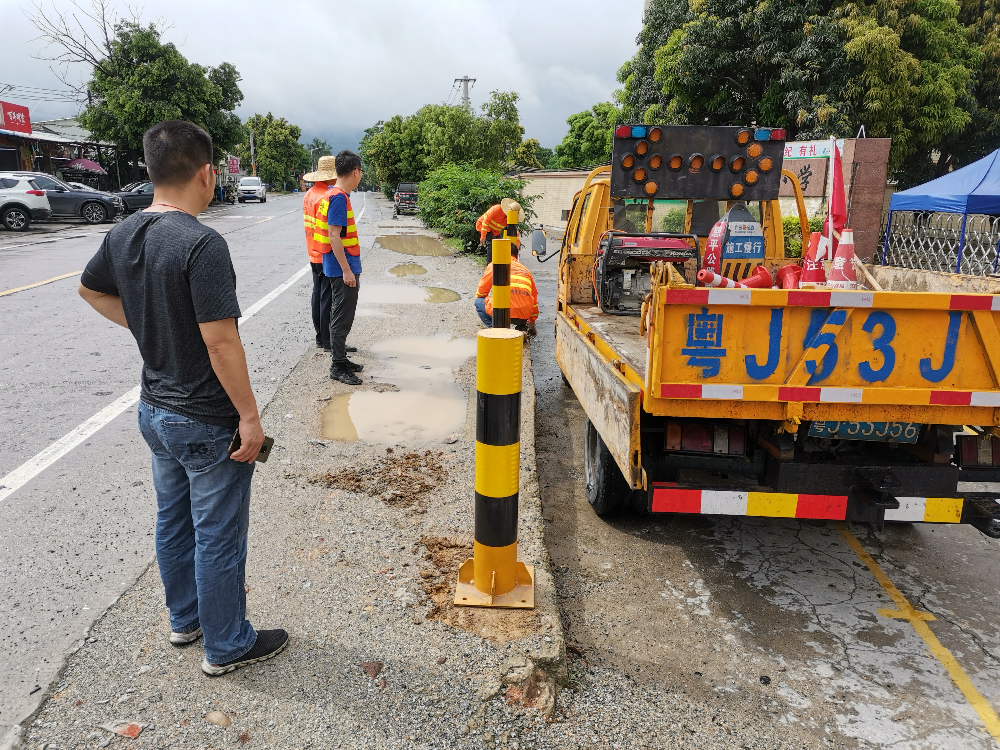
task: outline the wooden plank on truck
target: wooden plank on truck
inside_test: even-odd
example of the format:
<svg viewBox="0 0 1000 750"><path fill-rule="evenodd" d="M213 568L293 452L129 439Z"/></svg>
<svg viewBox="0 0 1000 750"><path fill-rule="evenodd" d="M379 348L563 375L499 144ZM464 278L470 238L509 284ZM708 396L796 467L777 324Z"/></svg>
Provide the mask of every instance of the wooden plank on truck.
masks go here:
<svg viewBox="0 0 1000 750"><path fill-rule="evenodd" d="M812 290L673 289L662 286L657 291L657 307L652 323L655 353L650 364L644 408L654 415L686 415L686 409L678 404L697 402L699 415L759 419L889 421L948 424L996 424L1000 395L994 363L1000 362L996 325L1000 316L1000 296L921 293Z"/></svg>
<svg viewBox="0 0 1000 750"><path fill-rule="evenodd" d="M639 453L639 415L642 397L640 389L625 378L563 314L556 315L556 359L586 413L604 441L626 479L633 488L643 488L644 482Z"/></svg>

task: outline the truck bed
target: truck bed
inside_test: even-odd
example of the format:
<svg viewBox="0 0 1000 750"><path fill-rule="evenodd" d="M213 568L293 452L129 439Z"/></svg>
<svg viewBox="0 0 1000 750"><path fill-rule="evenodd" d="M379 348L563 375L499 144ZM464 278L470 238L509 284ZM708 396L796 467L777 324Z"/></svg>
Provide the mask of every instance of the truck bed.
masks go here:
<svg viewBox="0 0 1000 750"><path fill-rule="evenodd" d="M645 381L647 358L646 337L639 332L640 316L623 316L609 315L596 306L586 306L574 305L573 310L581 316L621 357Z"/></svg>

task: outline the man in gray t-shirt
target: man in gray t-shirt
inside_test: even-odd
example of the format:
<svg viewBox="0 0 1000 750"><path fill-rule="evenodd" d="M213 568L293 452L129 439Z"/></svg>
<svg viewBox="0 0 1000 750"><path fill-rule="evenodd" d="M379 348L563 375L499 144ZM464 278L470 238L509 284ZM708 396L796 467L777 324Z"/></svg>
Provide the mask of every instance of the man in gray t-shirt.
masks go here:
<svg viewBox="0 0 1000 750"><path fill-rule="evenodd" d="M195 218L210 204L214 191L212 139L199 126L183 121L165 121L154 126L143 136L144 156L154 187L153 205L111 229L81 277L80 295L102 315L132 332L143 359L141 398L138 411L140 430L151 450L153 481L157 496L156 552L171 622L170 643L181 647L205 636L202 670L212 677L276 656L288 643L288 634L282 629L256 631L245 617L245 574L250 488L254 465L264 437L237 328L240 311L236 294L234 270L226 240ZM236 434L241 444L230 456L228 449Z"/></svg>

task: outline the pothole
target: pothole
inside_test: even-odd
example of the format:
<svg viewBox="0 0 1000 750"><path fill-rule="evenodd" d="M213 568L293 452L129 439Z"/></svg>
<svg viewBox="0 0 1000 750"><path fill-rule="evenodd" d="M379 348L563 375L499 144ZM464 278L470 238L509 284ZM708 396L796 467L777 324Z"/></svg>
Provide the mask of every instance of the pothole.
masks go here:
<svg viewBox="0 0 1000 750"><path fill-rule="evenodd" d="M436 238L424 235L388 235L376 237L375 242L385 249L402 254L417 256L445 257L453 255L452 251Z"/></svg>
<svg viewBox="0 0 1000 750"><path fill-rule="evenodd" d="M435 304L455 302L461 299L461 295L452 290L436 287L427 287L413 286L406 284L362 284L359 294L359 305L384 304L410 304L431 303Z"/></svg>
<svg viewBox="0 0 1000 750"><path fill-rule="evenodd" d="M412 263L407 263L394 266L393 268L389 269L389 273L396 277L400 277L412 275L419 275L426 274L427 272L426 268L420 264Z"/></svg>

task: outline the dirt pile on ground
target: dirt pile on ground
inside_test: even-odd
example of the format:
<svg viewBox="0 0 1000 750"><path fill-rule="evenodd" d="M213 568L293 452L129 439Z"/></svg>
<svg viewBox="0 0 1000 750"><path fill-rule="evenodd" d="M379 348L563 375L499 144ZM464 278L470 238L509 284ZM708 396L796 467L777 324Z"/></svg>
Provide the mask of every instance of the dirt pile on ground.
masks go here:
<svg viewBox="0 0 1000 750"><path fill-rule="evenodd" d="M310 483L375 497L390 505L406 508L416 505L422 510L426 509L426 495L446 480L447 474L440 459L443 453L427 450L422 453L417 452L397 453L391 448L386 448L386 455L367 467L345 469L336 473L328 472L307 478Z"/></svg>
<svg viewBox="0 0 1000 750"><path fill-rule="evenodd" d="M423 580L422 588L433 606L427 615L427 619L436 619L453 626L474 632L481 637L501 643L523 637L537 630L536 616L533 610L460 607L454 606L455 588L459 568L463 562L473 556L474 546L472 540L455 537L425 536L419 540L426 550L424 560L429 564L422 568L420 575Z"/></svg>

